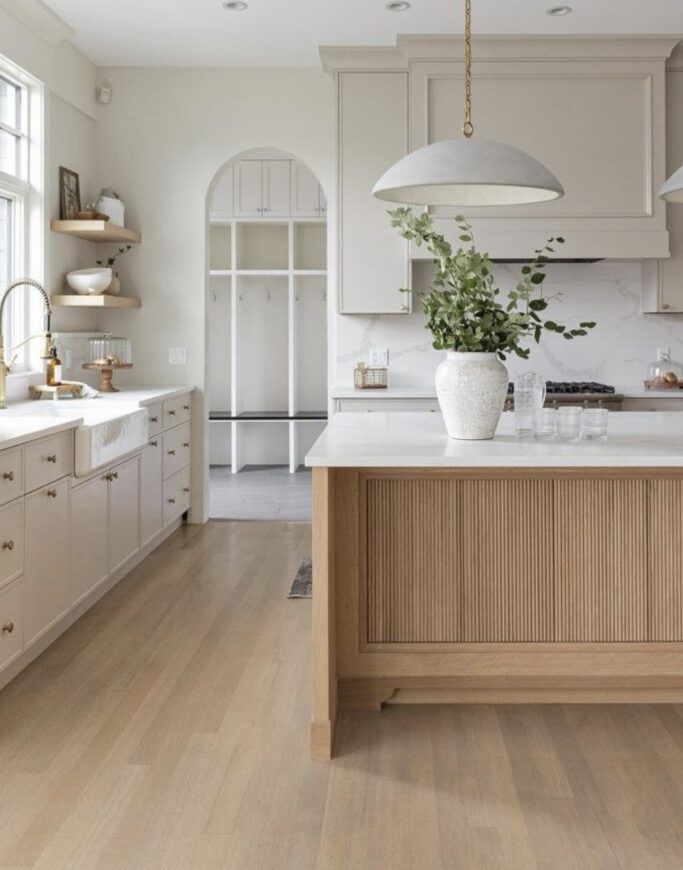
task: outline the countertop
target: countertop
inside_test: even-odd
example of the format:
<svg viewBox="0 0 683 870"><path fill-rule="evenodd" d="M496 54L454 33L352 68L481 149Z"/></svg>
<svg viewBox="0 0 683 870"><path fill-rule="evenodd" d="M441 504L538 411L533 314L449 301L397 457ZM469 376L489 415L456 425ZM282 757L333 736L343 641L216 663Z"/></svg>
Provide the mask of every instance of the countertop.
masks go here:
<svg viewBox="0 0 683 870"><path fill-rule="evenodd" d="M436 400L436 392L433 385L425 386L399 387L389 387L385 389L373 389L359 390L352 387L334 387L331 392L331 398L337 399L421 399ZM627 398L670 398L683 400L683 390L648 390L643 385L615 385L615 392Z"/></svg>
<svg viewBox="0 0 683 870"><path fill-rule="evenodd" d="M441 415L429 413L379 413L374 414L348 413L335 415L305 458L308 467L510 467L514 468L565 467L683 467L683 416L676 412L638 412L609 414L609 438L605 441L563 441L556 439L541 441L519 438L514 435L514 415L510 412L503 414L495 439L487 441L457 441L448 439Z"/></svg>
<svg viewBox="0 0 683 870"><path fill-rule="evenodd" d="M98 398L84 399L61 399L57 401L46 399L37 400L29 399L10 403L7 409L0 410L0 450L17 446L62 431L76 428L85 422L89 412L94 408L101 415L102 410L111 407L114 418L116 405L126 405L126 413L134 406L145 407L156 402L176 397L194 391L194 386L161 388L139 388L123 389L119 392L111 394L101 394ZM57 405L59 409L59 417L52 416L52 410Z"/></svg>

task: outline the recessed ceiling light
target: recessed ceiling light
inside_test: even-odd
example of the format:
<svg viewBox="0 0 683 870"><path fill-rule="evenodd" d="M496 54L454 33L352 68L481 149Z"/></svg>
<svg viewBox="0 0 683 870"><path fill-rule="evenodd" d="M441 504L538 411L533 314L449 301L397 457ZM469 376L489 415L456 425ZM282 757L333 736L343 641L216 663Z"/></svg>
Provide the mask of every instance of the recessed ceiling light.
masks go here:
<svg viewBox="0 0 683 870"><path fill-rule="evenodd" d="M400 12L405 11L409 9L411 4L405 0L389 0L391 1L386 3L386 10L394 12Z"/></svg>
<svg viewBox="0 0 683 870"><path fill-rule="evenodd" d="M547 14L554 17L559 17L564 16L569 14L573 11L571 6L563 5L561 6L552 7L547 10Z"/></svg>
<svg viewBox="0 0 683 870"><path fill-rule="evenodd" d="M248 8L248 4L242 0L226 0L223 3L223 8L230 11L243 11Z"/></svg>

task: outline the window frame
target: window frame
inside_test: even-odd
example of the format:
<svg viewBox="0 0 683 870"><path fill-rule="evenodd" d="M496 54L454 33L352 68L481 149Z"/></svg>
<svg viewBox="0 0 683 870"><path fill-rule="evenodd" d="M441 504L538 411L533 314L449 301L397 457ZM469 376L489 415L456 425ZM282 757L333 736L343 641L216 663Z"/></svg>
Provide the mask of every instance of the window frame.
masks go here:
<svg viewBox="0 0 683 870"><path fill-rule="evenodd" d="M12 242L10 282L25 277L33 277L42 282L45 274L44 215L44 96L42 84L0 54L0 78L16 88L18 128L0 121L0 128L18 139L16 175L0 172L0 195L11 200ZM18 291L8 298L5 310L5 343L7 362L12 365L11 375L21 375L42 370L40 342L34 341L18 349L13 364L9 358L9 350L43 328L43 302L33 291L24 292Z"/></svg>

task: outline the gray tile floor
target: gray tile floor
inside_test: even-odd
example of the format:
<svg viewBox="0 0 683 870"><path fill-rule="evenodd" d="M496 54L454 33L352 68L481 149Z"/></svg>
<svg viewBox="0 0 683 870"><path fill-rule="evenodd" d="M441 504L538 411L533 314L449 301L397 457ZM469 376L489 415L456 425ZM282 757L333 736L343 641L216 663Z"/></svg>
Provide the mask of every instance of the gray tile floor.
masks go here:
<svg viewBox="0 0 683 870"><path fill-rule="evenodd" d="M279 466L248 466L234 476L228 467L212 466L210 470L210 515L212 519L311 522L311 471L302 469L291 475L288 468Z"/></svg>

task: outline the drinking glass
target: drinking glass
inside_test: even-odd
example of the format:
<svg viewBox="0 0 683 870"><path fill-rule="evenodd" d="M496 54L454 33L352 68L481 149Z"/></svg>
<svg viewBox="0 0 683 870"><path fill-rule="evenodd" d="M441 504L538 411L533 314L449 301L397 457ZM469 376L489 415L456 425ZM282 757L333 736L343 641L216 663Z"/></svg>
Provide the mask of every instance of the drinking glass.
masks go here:
<svg viewBox="0 0 683 870"><path fill-rule="evenodd" d="M537 439L546 439L554 437L556 433L557 421L557 411L553 408L541 408L536 417L535 430L535 435Z"/></svg>
<svg viewBox="0 0 683 870"><path fill-rule="evenodd" d="M543 407L546 393L545 382L540 374L529 372L518 376L515 381L514 390L514 411L515 431L516 435L532 435L534 432L536 417Z"/></svg>
<svg viewBox="0 0 683 870"><path fill-rule="evenodd" d="M607 438L608 426L608 419L609 411L605 408L588 408L583 411L581 422L581 437L588 440L603 440Z"/></svg>
<svg viewBox="0 0 683 870"><path fill-rule="evenodd" d="M568 405L559 408L557 412L558 416L558 424L557 428L559 437L570 440L579 438L581 433L581 426L582 408L579 406L572 406Z"/></svg>

